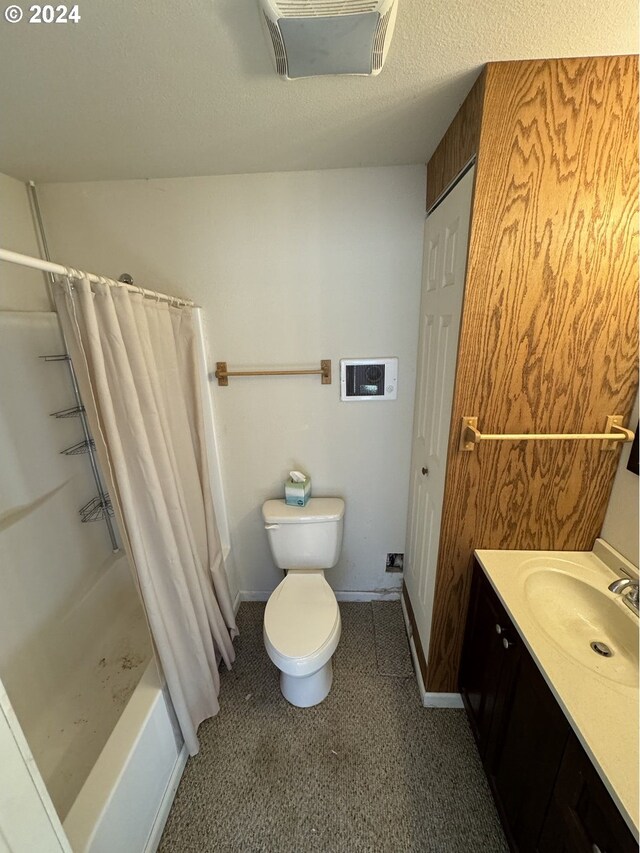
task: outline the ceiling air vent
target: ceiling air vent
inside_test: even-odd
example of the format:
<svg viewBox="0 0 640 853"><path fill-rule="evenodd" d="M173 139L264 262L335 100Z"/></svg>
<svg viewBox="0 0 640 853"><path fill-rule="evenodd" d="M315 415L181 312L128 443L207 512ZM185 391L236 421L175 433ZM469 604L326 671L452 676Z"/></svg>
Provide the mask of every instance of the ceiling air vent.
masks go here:
<svg viewBox="0 0 640 853"><path fill-rule="evenodd" d="M376 11L379 3L375 0L278 0L277 5L282 17L308 17L331 16L362 13Z"/></svg>
<svg viewBox="0 0 640 853"><path fill-rule="evenodd" d="M259 0L263 15L263 20L269 43L273 50L272 57L277 73L287 79L325 75L355 74L360 75L374 75L380 73L387 55L394 29L398 0Z"/></svg>
<svg viewBox="0 0 640 853"><path fill-rule="evenodd" d="M374 40L372 52L372 69L373 73L379 72L382 68L384 62L385 54L386 34L393 9L389 9L379 20Z"/></svg>
<svg viewBox="0 0 640 853"><path fill-rule="evenodd" d="M265 21L272 43L274 54L274 60L277 73L282 76L287 76L288 74L286 55L280 32L276 24L274 23L265 15Z"/></svg>

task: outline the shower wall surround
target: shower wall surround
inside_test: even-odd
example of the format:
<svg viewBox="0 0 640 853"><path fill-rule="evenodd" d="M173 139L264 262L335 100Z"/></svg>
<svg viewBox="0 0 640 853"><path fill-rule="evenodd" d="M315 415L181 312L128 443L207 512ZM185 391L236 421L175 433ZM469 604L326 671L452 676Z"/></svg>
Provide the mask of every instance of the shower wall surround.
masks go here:
<svg viewBox="0 0 640 853"><path fill-rule="evenodd" d="M38 356L63 353L64 348L55 313L46 310L50 302L42 273L3 264L0 273L0 383L3 392L0 413L0 444L4 461L0 477L0 678L60 815L64 815L108 737L135 682L136 667L126 670L127 684L113 703L94 702L97 714L82 709L82 702L102 688L106 673L86 650L85 638L78 632L77 617L87 601L94 601L114 556L104 524L82 524L78 511L96 492L84 455L61 455L61 451L81 440L82 434L77 418L51 418L51 413L75 405L65 362L45 362ZM3 245L34 256L39 254L25 187L21 182L0 175L0 216L3 227ZM135 651L142 667L152 654L144 621L126 565L121 573L132 589L126 606L140 612L133 620L140 638ZM95 617L87 634L100 634ZM97 665L96 678L89 677L91 665ZM101 626L105 636L112 629L110 624Z"/></svg>
<svg viewBox="0 0 640 853"><path fill-rule="evenodd" d="M425 169L418 166L265 174L160 180L41 185L38 189L53 257L117 278L124 269L143 285L190 297L203 307L209 340L209 370L224 359L230 367L313 366L322 358L332 358L335 378L340 357L399 356L398 400L390 402L340 403L339 382L322 386L317 377L236 378L225 388L212 384L218 427L238 589L251 594L268 594L282 578L271 560L259 508L266 498L283 495L283 477L293 468L312 474L314 495L338 495L346 499L345 539L341 560L331 574L331 584L337 591L382 593L399 590L399 575L385 573L386 553L404 551L422 257Z"/></svg>
<svg viewBox="0 0 640 853"><path fill-rule="evenodd" d="M38 257L40 254L25 184L0 172L0 246L20 253ZM22 267L3 263L0 272L0 310L21 311L50 311L51 307L45 282L44 275Z"/></svg>
<svg viewBox="0 0 640 853"><path fill-rule="evenodd" d="M77 510L93 495L94 487L83 456L61 456L59 452L81 438L76 419L53 419L49 413L74 405L65 364L42 362L37 356L63 351L56 315L48 311L48 295L42 273L4 264L0 273L0 386L2 390L2 407L0 413L0 442L4 457L12 462L2 466L0 481L0 577L3 593L0 599L0 678L5 679L13 656L28 643L35 643L39 631L58 615L68 598L92 583L102 563L112 554L103 525L81 524ZM4 244L28 254L39 254L24 184L15 179L0 176L0 213ZM41 650L44 657L30 674L35 691L42 687L48 667L46 648ZM33 695L33 703L41 702L44 697ZM5 684L11 693L11 679Z"/></svg>

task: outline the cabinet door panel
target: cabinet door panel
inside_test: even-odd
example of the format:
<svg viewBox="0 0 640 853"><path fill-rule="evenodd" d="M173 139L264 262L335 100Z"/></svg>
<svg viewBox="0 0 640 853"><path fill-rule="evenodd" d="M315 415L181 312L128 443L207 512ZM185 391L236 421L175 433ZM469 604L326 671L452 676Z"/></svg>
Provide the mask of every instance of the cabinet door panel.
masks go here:
<svg viewBox="0 0 640 853"><path fill-rule="evenodd" d="M564 715L536 666L528 654L523 654L515 683L500 750L492 772L496 791L500 799L505 818L509 825L514 839L521 853L536 850L541 831L569 732L569 727Z"/></svg>
<svg viewBox="0 0 640 853"><path fill-rule="evenodd" d="M638 846L589 759L575 736L571 734L564 754L551 805L540 839L539 853L592 853L599 850L603 853L637 853Z"/></svg>
<svg viewBox="0 0 640 853"><path fill-rule="evenodd" d="M460 688L482 758L486 759L491 725L503 675L502 670L505 659L503 638L507 629L511 624L502 606L493 592L480 567L476 563L474 576L468 628L466 637L460 676Z"/></svg>

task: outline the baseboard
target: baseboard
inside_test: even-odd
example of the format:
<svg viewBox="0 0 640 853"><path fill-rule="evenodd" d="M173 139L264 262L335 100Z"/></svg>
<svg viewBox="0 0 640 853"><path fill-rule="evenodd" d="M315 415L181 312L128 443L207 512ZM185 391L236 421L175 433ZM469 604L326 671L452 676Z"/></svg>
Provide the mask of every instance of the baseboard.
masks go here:
<svg viewBox="0 0 640 853"><path fill-rule="evenodd" d="M426 692L419 664L417 653L413 636L409 635L409 643L414 670L418 684L419 691L422 702L424 706L424 699Z"/></svg>
<svg viewBox="0 0 640 853"><path fill-rule="evenodd" d="M421 672L411 624L404 598L401 596L400 601L407 634L411 653L412 662L418 685L420 697L423 705L426 692Z"/></svg>
<svg viewBox="0 0 640 853"><path fill-rule="evenodd" d="M241 590L238 594L238 604L244 601L249 601L266 602L271 594L271 591L251 591Z"/></svg>
<svg viewBox="0 0 640 853"><path fill-rule="evenodd" d="M143 853L156 853L165 826L169 815L170 810L188 758L188 751L185 743L183 746L177 758L164 794L157 813L155 820L144 849Z"/></svg>
<svg viewBox="0 0 640 853"><path fill-rule="evenodd" d="M407 632L410 638L413 638L414 644L414 649L417 661L417 668L420 672L422 685L426 685L427 677L427 661L413 610L409 593L405 583L403 583L402 596L402 601L404 608L403 612L407 626Z"/></svg>
<svg viewBox="0 0 640 853"><path fill-rule="evenodd" d="M394 590L378 591L335 591L336 599L339 601L349 602L350 601L356 602L379 601L392 601L399 600L401 596L401 589Z"/></svg>
<svg viewBox="0 0 640 853"><path fill-rule="evenodd" d="M420 666L411 623L404 598L405 597L401 597L401 606L411 652L412 661L418 684L419 692L423 706L435 708L462 708L463 704L462 699L459 693L441 693L427 692L425 688Z"/></svg>
<svg viewBox="0 0 640 853"><path fill-rule="evenodd" d="M425 692L422 698L424 707L439 708L462 708L464 707L461 695L458 693L443 693Z"/></svg>
<svg viewBox="0 0 640 853"><path fill-rule="evenodd" d="M347 602L389 601L394 600L399 600L401 597L401 589L396 590L376 591L334 591L337 600ZM238 593L238 606L241 601L267 601L271 595L271 591L249 591L243 590Z"/></svg>

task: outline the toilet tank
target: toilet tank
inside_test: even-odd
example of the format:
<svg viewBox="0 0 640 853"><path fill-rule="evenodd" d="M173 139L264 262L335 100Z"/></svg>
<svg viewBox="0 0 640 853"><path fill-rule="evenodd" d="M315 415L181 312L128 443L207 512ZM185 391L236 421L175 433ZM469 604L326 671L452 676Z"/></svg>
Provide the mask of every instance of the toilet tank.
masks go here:
<svg viewBox="0 0 640 853"><path fill-rule="evenodd" d="M269 500L264 503L262 512L271 552L276 565L282 569L323 569L335 566L339 558L342 544L344 509L344 501L339 498L311 498L305 507L289 506L282 500Z"/></svg>

